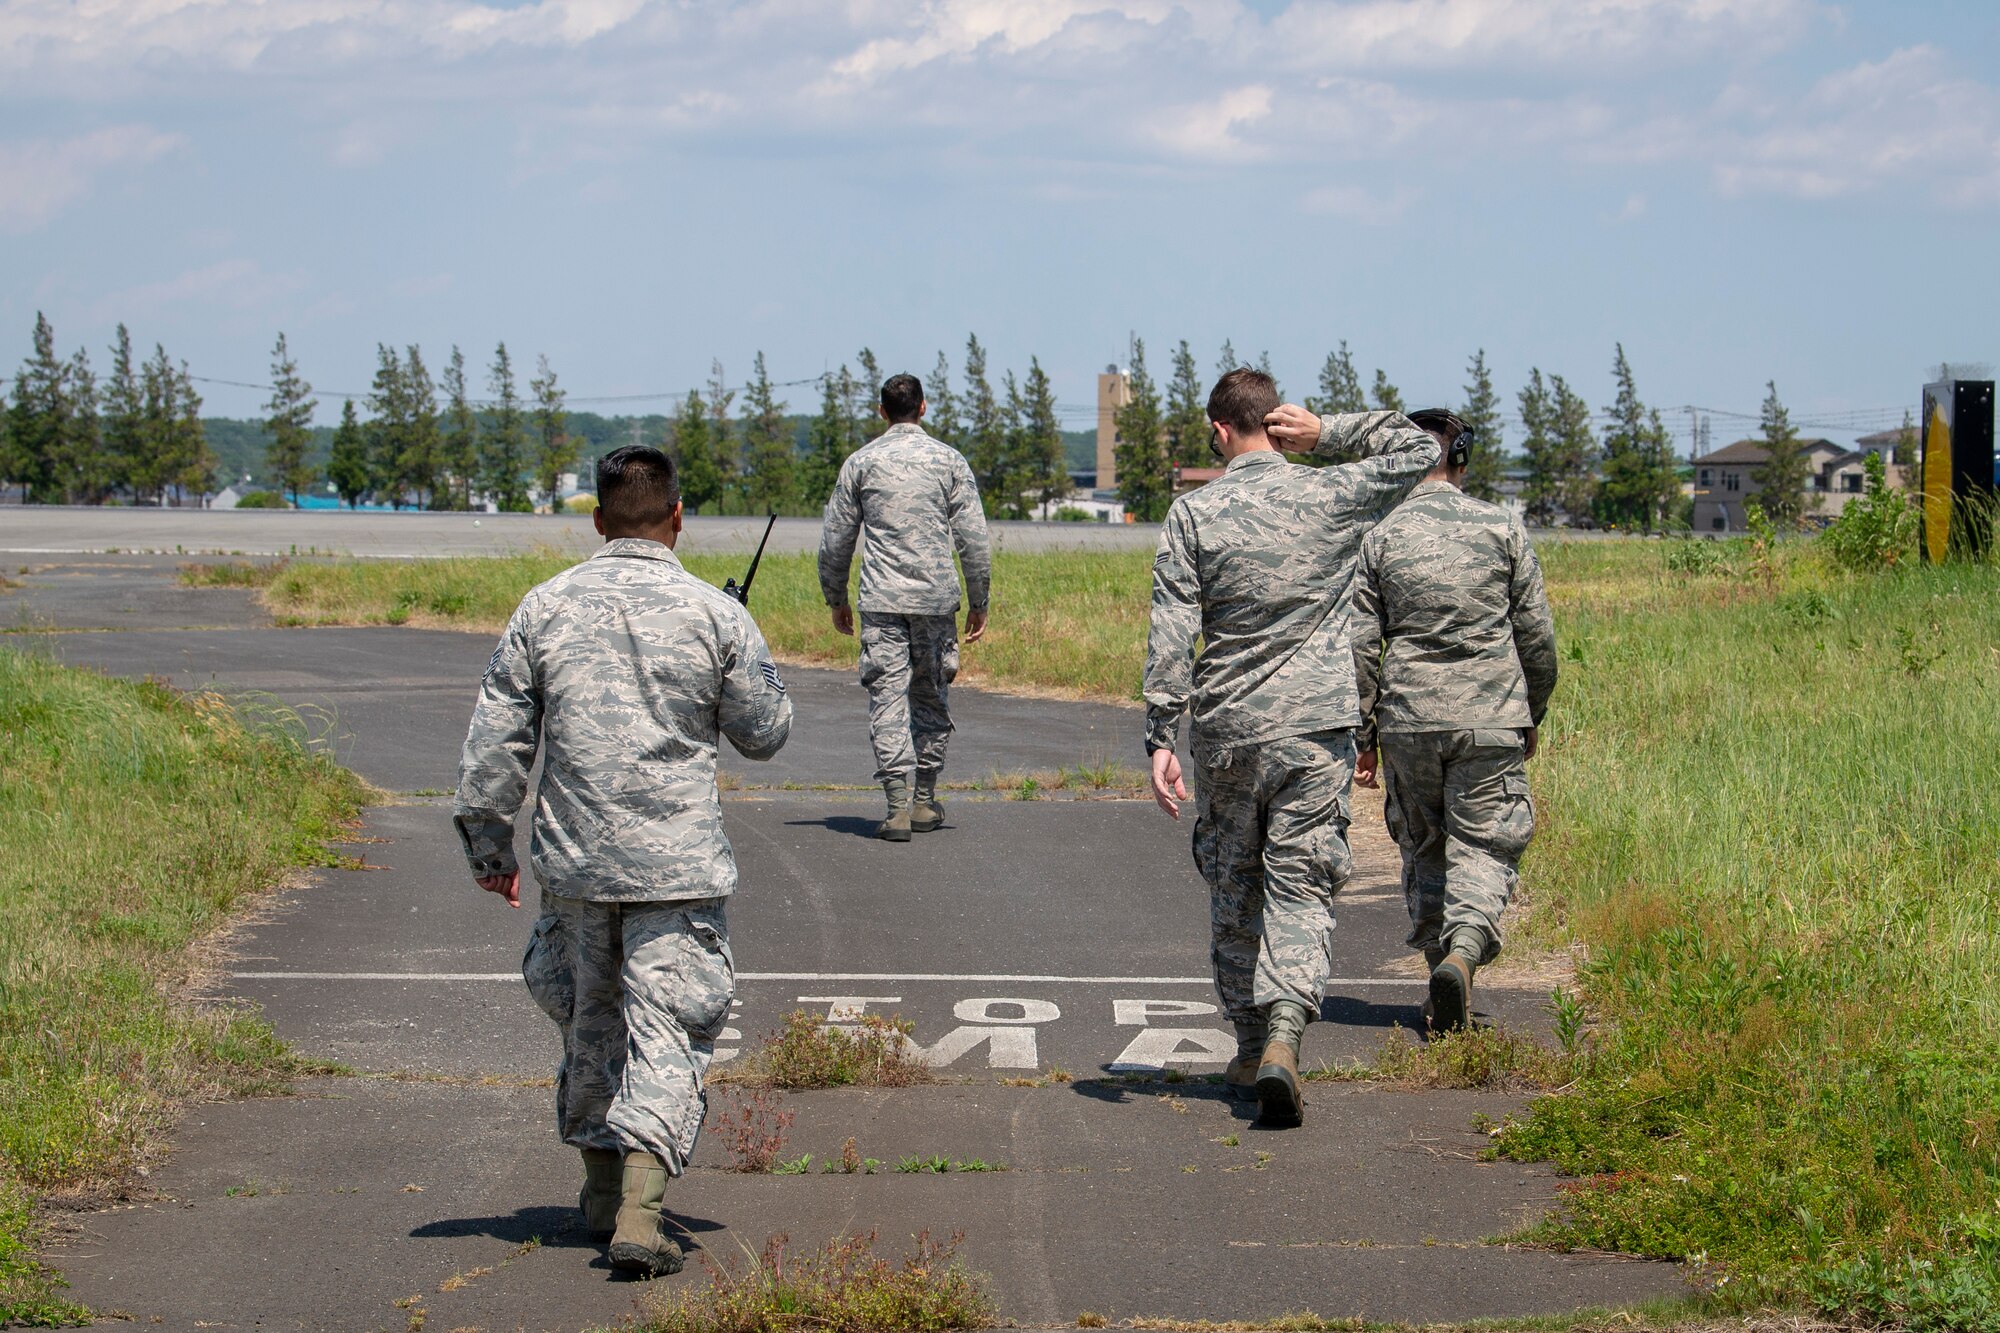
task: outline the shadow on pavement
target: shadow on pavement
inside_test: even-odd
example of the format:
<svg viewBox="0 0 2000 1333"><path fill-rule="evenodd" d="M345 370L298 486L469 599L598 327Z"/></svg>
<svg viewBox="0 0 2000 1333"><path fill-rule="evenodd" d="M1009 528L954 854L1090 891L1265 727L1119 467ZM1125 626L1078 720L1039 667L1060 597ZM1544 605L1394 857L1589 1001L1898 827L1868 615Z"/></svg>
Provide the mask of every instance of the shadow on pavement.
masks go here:
<svg viewBox="0 0 2000 1333"><path fill-rule="evenodd" d="M786 827L814 827L823 828L831 832L873 839L880 823L880 819L845 815L837 815L818 820L786 821Z"/></svg>
<svg viewBox="0 0 2000 1333"><path fill-rule="evenodd" d="M534 1240L549 1248L602 1248L585 1233L576 1207L535 1204L501 1215L441 1219L415 1228L408 1233L413 1238L429 1239L485 1236L517 1245ZM724 1231L723 1224L705 1218L681 1215L668 1211L664 1214L670 1227L692 1240L697 1233Z"/></svg>
<svg viewBox="0 0 2000 1333"><path fill-rule="evenodd" d="M1205 1079L1173 1082L1158 1079L1142 1082L1133 1082L1116 1075L1098 1079L1076 1079L1068 1085L1072 1092L1097 1101L1121 1105L1170 1097L1182 1101L1210 1102L1225 1107L1239 1120L1253 1120L1259 1112L1255 1098L1244 1098L1227 1091L1220 1082Z"/></svg>
<svg viewBox="0 0 2000 1333"><path fill-rule="evenodd" d="M1328 996L1321 1005L1321 1021L1342 1026L1388 1028L1399 1025L1407 1029L1422 1032L1421 1006L1408 1003L1382 1004L1347 996Z"/></svg>

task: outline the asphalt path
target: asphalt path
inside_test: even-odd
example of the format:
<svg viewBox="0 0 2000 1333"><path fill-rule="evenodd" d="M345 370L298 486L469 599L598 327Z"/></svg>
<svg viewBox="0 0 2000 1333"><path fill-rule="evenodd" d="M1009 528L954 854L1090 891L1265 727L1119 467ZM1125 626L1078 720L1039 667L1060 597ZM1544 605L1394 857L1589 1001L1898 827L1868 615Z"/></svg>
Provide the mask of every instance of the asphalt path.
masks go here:
<svg viewBox="0 0 2000 1333"><path fill-rule="evenodd" d="M1479 1161L1479 1120L1516 1110L1517 1098L1315 1083L1304 1129L1266 1132L1210 1081L1230 1048L1206 974L1206 897L1189 859L1188 834L1143 800L953 792L944 829L899 847L866 836L878 814L861 690L848 673L790 670L799 728L778 761L727 764L726 820L743 876L729 913L741 983L720 1069L799 1008L843 1020L868 1011L901 1015L946 1082L934 1087L794 1095L787 1153L837 1158L845 1138L885 1165L874 1174L769 1176L733 1173L723 1135L710 1133L668 1200L690 1243L723 1260L779 1231L801 1244L878 1228L887 1244L963 1231L966 1263L991 1277L1001 1313L1025 1323L1065 1323L1079 1314L1257 1319L1296 1309L1410 1321L1536 1314L1678 1293L1671 1266L1485 1244L1552 1205L1557 1183L1544 1169ZM246 593L172 588L172 561L100 557L35 563L0 600L0 622L40 627L0 641L79 665L289 704L346 763L393 795L364 820L360 869L318 872L240 930L221 996L258 1005L297 1048L357 1072L309 1083L298 1097L195 1107L175 1135L175 1154L130 1202L88 1216L53 1258L92 1307L174 1327L405 1327L419 1306L441 1327L577 1329L634 1314L652 1289L614 1281L574 1224L575 1156L555 1141L548 1112L556 1035L519 986L517 967L533 910L513 911L469 885L440 791L450 786L487 637L409 629L274 629ZM1405 950L1394 857L1373 798L1356 794L1356 879L1338 905L1336 983L1305 1047L1307 1064L1359 1058L1414 1029L1423 988ZM1006 777L1138 755L1136 711L956 691L951 777ZM1541 1026L1545 985L1484 988L1480 1008L1514 1027ZM935 1154L1009 1169L938 1176L895 1171L895 1162ZM741 1106L744 1092L721 1083L718 1110Z"/></svg>

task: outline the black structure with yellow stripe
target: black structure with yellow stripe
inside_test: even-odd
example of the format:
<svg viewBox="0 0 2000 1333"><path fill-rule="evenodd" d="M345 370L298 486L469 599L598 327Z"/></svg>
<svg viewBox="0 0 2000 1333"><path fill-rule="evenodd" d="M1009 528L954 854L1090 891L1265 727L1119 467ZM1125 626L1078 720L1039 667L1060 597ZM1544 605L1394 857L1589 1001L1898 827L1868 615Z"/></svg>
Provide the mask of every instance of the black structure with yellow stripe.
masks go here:
<svg viewBox="0 0 2000 1333"><path fill-rule="evenodd" d="M1996 493L1994 427L1994 382L1990 380L1945 380L1923 388L1922 447L1923 554L1927 562L1940 563L1953 558L1981 557L1991 536Z"/></svg>

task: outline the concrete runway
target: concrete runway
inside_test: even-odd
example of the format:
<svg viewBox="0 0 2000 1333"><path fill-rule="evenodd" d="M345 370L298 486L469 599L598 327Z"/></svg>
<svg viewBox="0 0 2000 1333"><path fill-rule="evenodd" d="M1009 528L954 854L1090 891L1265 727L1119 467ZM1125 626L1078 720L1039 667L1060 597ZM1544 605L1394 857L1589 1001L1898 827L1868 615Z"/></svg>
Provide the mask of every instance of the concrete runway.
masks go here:
<svg viewBox="0 0 2000 1333"><path fill-rule="evenodd" d="M946 829L897 847L866 836L879 811L868 754L862 691L847 673L787 671L800 719L791 746L771 765L727 762L726 816L743 875L729 912L742 987L723 1051L738 1053L794 1010L901 1013L948 1082L930 1088L797 1094L787 1155L836 1156L845 1137L884 1163L933 1154L1006 1164L995 1174L746 1176L730 1171L721 1135L709 1134L668 1203L694 1243L725 1259L781 1230L801 1245L874 1228L894 1247L915 1231L963 1232L967 1265L991 1276L1002 1314L1027 1324L1066 1324L1079 1313L1246 1320L1296 1310L1416 1321L1543 1313L1679 1293L1673 1266L1484 1245L1554 1203L1557 1181L1543 1169L1479 1161L1476 1117L1507 1115L1518 1098L1315 1084L1304 1129L1265 1132L1210 1082L1230 1046L1206 976L1206 896L1189 858L1187 832L1138 799L1011 800L990 792L952 794ZM343 761L396 796L366 816L363 870L318 872L240 932L225 995L258 1004L297 1048L359 1072L309 1083L299 1096L192 1108L146 1195L82 1218L79 1235L51 1256L92 1307L174 1327L403 1328L418 1304L439 1327L579 1329L636 1313L648 1289L612 1280L574 1223L575 1155L555 1142L548 1102L556 1039L515 973L533 911L512 912L471 885L449 826L448 789L488 638L429 630L271 628L247 593L173 588L172 561L101 557L36 561L0 601L0 624L43 626L0 641L82 666L282 699L310 718ZM1336 985L1306 1044L1307 1063L1361 1056L1416 1023L1422 988L1402 946L1402 903L1376 797L1358 792L1355 880L1338 905ZM1141 759L1137 711L958 691L950 779ZM1539 1027L1547 987L1482 989L1479 1007L1513 1026ZM1034 1087L1003 1084L1055 1068L1071 1078ZM718 1110L742 1096L719 1086Z"/></svg>
<svg viewBox="0 0 2000 1333"><path fill-rule="evenodd" d="M588 516L350 511L190 510L112 507L0 506L0 554L213 554L255 556L326 554L381 558L453 555L492 555L551 546L584 554L601 543ZM1060 549L1154 549L1157 525L996 521L990 525L997 548L1021 551ZM684 550L702 553L749 553L764 533L765 519L691 516L687 521ZM768 549L777 552L817 551L821 525L818 519L786 518L777 523Z"/></svg>

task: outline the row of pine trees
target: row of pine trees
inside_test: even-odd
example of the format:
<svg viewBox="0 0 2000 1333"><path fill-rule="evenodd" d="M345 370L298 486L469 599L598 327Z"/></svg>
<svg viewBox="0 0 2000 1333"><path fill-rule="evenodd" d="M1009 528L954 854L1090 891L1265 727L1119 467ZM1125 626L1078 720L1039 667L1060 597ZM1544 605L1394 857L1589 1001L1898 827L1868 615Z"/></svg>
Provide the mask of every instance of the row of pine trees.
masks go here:
<svg viewBox="0 0 2000 1333"><path fill-rule="evenodd" d="M522 396L509 348L501 342L487 367L484 398L474 399L463 353L456 345L435 378L419 346L378 345L376 374L362 405L346 399L323 470L312 456L317 397L280 332L272 352L264 424L269 479L294 506L323 479L351 507L367 502L432 509L468 509L489 499L503 513L557 507L562 477L581 463L581 441L568 431L566 393L544 355ZM175 363L162 348L135 368L128 332L119 326L111 376L100 385L84 349L61 359L49 321L38 314L32 347L0 416L0 482L20 487L26 502L90 504L112 501L198 503L217 489L216 465L200 421L201 400L185 362ZM716 361L708 384L677 404L662 442L677 458L690 511L808 512L823 505L847 456L886 427L875 408L882 372L873 351L861 349L858 375L846 365L819 377L821 407L802 440L759 351L748 383L734 388ZM1036 358L1022 377L1006 371L995 389L983 345L970 335L958 384L943 351L926 379L930 432L964 450L992 515L1020 518L1066 496L1071 489L1053 386Z"/></svg>
<svg viewBox="0 0 2000 1333"><path fill-rule="evenodd" d="M455 345L435 383L418 347L377 346L377 369L366 402L370 417L361 421L352 398L344 401L324 474L343 503L356 506L365 501L440 510L472 508L484 497L502 512L532 512L537 494L551 510L557 506L562 477L579 463L580 448L567 429L566 395L545 355L538 358L527 401L520 395L511 354L502 341L488 367L488 399L476 406L470 394L463 352ZM272 397L266 405L267 466L294 503L319 477L309 458L310 428L315 401L280 334L273 352Z"/></svg>
<svg viewBox="0 0 2000 1333"><path fill-rule="evenodd" d="M666 444L679 466L683 497L693 513L726 505L756 512L812 512L825 505L846 457L888 428L876 407L884 373L874 352L864 346L857 355L858 373L846 364L817 378L820 411L806 423L804 440L799 442L758 352L751 379L743 389L740 421L730 416L738 397L716 362L705 390L691 390L670 419ZM1023 377L1007 370L996 389L989 372L986 351L975 334L968 337L960 381L955 387L949 357L941 350L925 381L928 412L922 424L930 434L962 450L975 474L987 514L1000 518L1026 518L1069 494L1071 489L1053 385L1035 357Z"/></svg>
<svg viewBox="0 0 2000 1333"><path fill-rule="evenodd" d="M464 356L456 345L435 380L418 346L380 346L365 420L347 399L323 474L310 457L316 398L280 333L274 346L265 423L270 476L295 505L324 476L343 502L464 510L489 498L502 512L557 507L562 476L580 465L580 441L567 430L566 395L545 355L522 397L506 344L496 346L480 401L472 397ZM216 463L205 439L193 376L161 346L139 363L125 325L117 328L109 373L100 381L84 348L61 358L49 320L37 314L32 347L0 412L0 481L20 487L25 501L61 503L197 503L216 489ZM875 406L883 368L865 346L856 362L817 377L821 403L802 440L759 351L750 379L738 390L715 361L708 384L677 404L662 442L677 459L690 511L809 512L823 505L847 456L885 428ZM1604 409L1601 441L1588 402L1562 377L1533 368L1517 397L1527 522L1658 530L1673 521L1680 498L1679 463L1659 410L1642 402L1622 343L1614 354L1615 401ZM1018 519L1045 512L1071 492L1054 390L1036 357L1023 377L1007 370L995 387L984 346L971 335L957 382L944 351L926 377L928 431L965 452L991 516ZM1164 392L1147 367L1144 341L1132 340L1128 400L1117 412L1117 476L1122 501L1135 518L1156 522L1173 500L1177 469L1210 465L1207 390L1186 339L1177 343ZM1481 498L1497 499L1505 442L1500 404L1482 348L1469 362L1460 413L1479 436L1464 487ZM1798 436L1772 384L1763 409L1765 508L1781 521L1804 502L1805 464ZM1405 409L1402 394L1379 367L1367 392L1344 340L1327 356L1306 406L1319 413ZM1247 363L1225 341L1215 375Z"/></svg>
<svg viewBox="0 0 2000 1333"><path fill-rule="evenodd" d="M0 483L19 487L26 502L97 504L122 495L143 503L198 501L215 490L215 464L201 420L202 399L184 361L176 362L160 344L144 362L136 362L131 337L123 323L117 327L109 373L100 381L84 348L60 358L50 322L38 313L31 348L0 408Z"/></svg>
<svg viewBox="0 0 2000 1333"><path fill-rule="evenodd" d="M1614 357L1615 402L1605 410L1606 426L1600 443L1588 402L1562 377L1533 369L1518 398L1526 479L1523 494L1529 524L1596 524L1653 531L1669 523L1680 499L1679 461L1658 409L1647 407L1639 398L1631 366L1620 343ZM1176 469L1211 466L1205 387L1187 340L1177 343L1164 393L1146 366L1144 341L1135 337L1130 352L1128 402L1117 412L1117 479L1124 506L1141 520L1158 521L1172 503ZM1463 400L1453 407L1477 434L1464 489L1481 499L1498 500L1506 437L1498 398L1482 348L1469 362ZM1344 339L1321 366L1316 393L1306 396L1304 406L1319 414L1408 409L1399 390L1379 367L1367 392ZM1215 369L1216 378L1247 362L1226 341ZM1255 364L1269 373L1267 353Z"/></svg>

